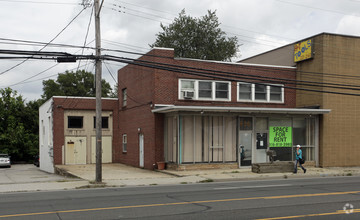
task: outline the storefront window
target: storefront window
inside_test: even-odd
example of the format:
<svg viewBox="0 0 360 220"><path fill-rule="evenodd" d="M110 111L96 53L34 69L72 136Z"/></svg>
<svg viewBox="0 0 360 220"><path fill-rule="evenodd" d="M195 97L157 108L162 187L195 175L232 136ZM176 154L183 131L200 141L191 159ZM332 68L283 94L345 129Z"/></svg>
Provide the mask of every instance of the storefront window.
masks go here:
<svg viewBox="0 0 360 220"><path fill-rule="evenodd" d="M276 154L275 160L286 161L291 161L292 159L292 120L291 118L270 118L269 121L269 144L270 150L275 150Z"/></svg>
<svg viewBox="0 0 360 220"><path fill-rule="evenodd" d="M178 116L178 121L174 120L173 117L167 117L165 121L165 157L168 162L175 162L181 164L191 163L218 162L236 162L236 117L216 116L181 115ZM178 134L176 132L176 123L178 122ZM177 135L181 136L177 143Z"/></svg>
<svg viewBox="0 0 360 220"><path fill-rule="evenodd" d="M294 131L293 138L293 145L302 145L302 146L306 144L306 123L305 118L294 118L293 123L293 133Z"/></svg>
<svg viewBox="0 0 360 220"><path fill-rule="evenodd" d="M293 135L294 138L293 143L294 146L298 145L298 144L302 146L302 148L303 154L307 161L308 160L315 160L315 119L313 118L294 118L293 123L294 134Z"/></svg>

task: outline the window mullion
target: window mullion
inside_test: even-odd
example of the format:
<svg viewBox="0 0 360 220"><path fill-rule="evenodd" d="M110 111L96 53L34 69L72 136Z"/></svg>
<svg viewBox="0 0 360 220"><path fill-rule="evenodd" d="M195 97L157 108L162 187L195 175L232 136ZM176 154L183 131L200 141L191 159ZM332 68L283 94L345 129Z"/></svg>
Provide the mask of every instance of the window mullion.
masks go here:
<svg viewBox="0 0 360 220"><path fill-rule="evenodd" d="M215 100L216 98L216 82L212 82L212 100Z"/></svg>

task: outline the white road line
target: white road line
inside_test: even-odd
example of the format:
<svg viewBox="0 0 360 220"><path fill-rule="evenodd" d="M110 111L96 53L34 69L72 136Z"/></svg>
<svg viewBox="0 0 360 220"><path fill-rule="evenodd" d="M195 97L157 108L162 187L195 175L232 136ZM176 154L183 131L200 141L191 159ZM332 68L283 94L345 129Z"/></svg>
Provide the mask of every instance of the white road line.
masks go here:
<svg viewBox="0 0 360 220"><path fill-rule="evenodd" d="M250 186L234 187L226 187L218 188L214 188L214 190L221 190L236 189L241 189L256 188L262 188L275 187L290 186L293 184L280 184L278 185L264 185L254 186Z"/></svg>

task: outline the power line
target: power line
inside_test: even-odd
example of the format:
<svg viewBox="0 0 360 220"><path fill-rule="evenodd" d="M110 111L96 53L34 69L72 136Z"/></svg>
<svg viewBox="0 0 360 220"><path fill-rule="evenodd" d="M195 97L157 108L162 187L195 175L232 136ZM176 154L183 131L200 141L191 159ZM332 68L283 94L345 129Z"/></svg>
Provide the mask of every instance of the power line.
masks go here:
<svg viewBox="0 0 360 220"><path fill-rule="evenodd" d="M130 3L118 0L115 0L115 1L123 3L134 6L141 8L147 9L163 13L168 14L174 16L178 16L176 15L175 15L169 12L163 11L157 9L146 7L132 3Z"/></svg>
<svg viewBox="0 0 360 220"><path fill-rule="evenodd" d="M0 0L0 1L14 3L25 3L40 4L44 4L61 5L82 5L78 3L72 3L56 2L52 2L36 1L30 1L14 0Z"/></svg>
<svg viewBox="0 0 360 220"><path fill-rule="evenodd" d="M39 50L40 51L44 49L45 48L57 38L71 23L87 8L84 7L68 24L52 39ZM10 68L0 73L0 75L4 75L3 74L8 72L12 70L26 62L29 58L26 59Z"/></svg>
<svg viewBox="0 0 360 220"><path fill-rule="evenodd" d="M254 77L257 81L258 79L259 78L264 79L260 81L266 81L274 83L284 83L301 85L314 86L318 86L320 85L315 85L310 83L320 84L323 87L333 88L338 89L359 90L360 90L360 89L350 87L360 87L360 85L339 84L333 83L322 83L318 82L292 79L287 79L275 77L261 76L256 76L248 74L238 73L223 71L212 70L208 69L200 68L187 67L178 65L166 64L164 64L172 67L189 69L199 71L208 71L216 73L225 74L235 75L238 77L243 77L241 78L252 80ZM274 70L279 71L289 71L287 70L279 69L269 70L262 68L261 68L254 66L250 67L246 66L242 66L242 68L247 69L251 69L251 70L255 69L261 71L270 72L274 72ZM145 61L141 60L141 62L148 62L150 61ZM339 86L344 86L342 87L337 87ZM331 86L326 86L329 85Z"/></svg>
<svg viewBox="0 0 360 220"><path fill-rule="evenodd" d="M90 27L91 21L92 21L93 11L94 11L92 8L91 13L87 29L86 33L83 47L81 53L81 55L83 55L84 49L86 45L88 35ZM81 61L79 61L77 70L79 69ZM93 7L94 9L94 4Z"/></svg>
<svg viewBox="0 0 360 220"><path fill-rule="evenodd" d="M119 13L121 13L137 17L143 18L149 20L156 21L161 23L170 24L170 23L162 21L147 17L143 16L130 13L123 10L120 10L115 8L105 7L104 5L104 8L115 11Z"/></svg>
<svg viewBox="0 0 360 220"><path fill-rule="evenodd" d="M325 82L320 83L318 82L299 80L295 80L283 79L280 78L272 79L268 77L262 76L259 78L263 78L268 80L272 80L278 82L282 80L286 80L288 83L293 82L300 83L312 86L319 86L313 83L323 85L323 87L336 88L336 86L345 86L350 88L338 88L341 89L354 89L350 87L359 87L358 85L350 84L345 84ZM48 59L55 59L55 56L69 56L70 54L67 53L51 52L25 51L0 50L0 53L22 54L31 55L34 57L28 57L28 58L39 59L47 59L42 57L35 57L35 55L47 56L54 56ZM266 70L262 67L253 66L249 67L245 65L242 65L245 70L246 68L253 69L257 69L270 72L277 71L281 72L285 70L282 68L270 68L273 70ZM353 78L359 80L360 78L357 76L353 76L336 74L332 74L331 73L332 77ZM95 58L91 55L71 55L75 57L80 60L83 59L91 59ZM155 57L173 59L173 57L168 57L160 56L145 54L146 55ZM125 52L133 54L144 55L144 54L125 51L120 52ZM323 75L328 73L324 73L312 72L311 73ZM242 73L243 77L254 77L250 75L243 74ZM212 71L214 70L203 69L199 70L206 71ZM221 73L230 74L222 71L217 71ZM297 71L300 73L305 71ZM122 58L123 59L131 59L129 58ZM181 68L185 68L182 65ZM113 51L115 50L110 50ZM118 58L120 57L115 57Z"/></svg>
<svg viewBox="0 0 360 220"><path fill-rule="evenodd" d="M297 6L302 7L304 7L308 9L310 8L323 11L334 13L345 15L357 17L360 17L360 16L352 14L345 13L340 11L331 10L322 8L314 7L310 5L304 5L296 3L286 1L282 0L275 0L279 2L288 4Z"/></svg>
<svg viewBox="0 0 360 220"><path fill-rule="evenodd" d="M199 76L214 78L223 80L234 81L238 81L238 78L241 78L243 82L254 83L255 78L250 81L244 81L241 77L237 76L239 77L232 76L231 78L225 76L218 76L217 74L206 72L208 73L191 70L186 70L178 68L170 67L168 67L172 65L170 65L162 63L158 63L149 61L137 60L126 58L119 58L108 56L106 56L105 59L113 61L121 62L129 64L137 65L145 67L169 71L186 74L188 75ZM301 88L286 86L282 86L280 87L291 89L307 91L314 92L326 93L344 95L356 96L360 96L360 94L349 93L339 92L320 90ZM267 84L255 82L255 84L262 85L267 85ZM212 70L208 70L209 72L214 71ZM342 88L345 89L347 88Z"/></svg>

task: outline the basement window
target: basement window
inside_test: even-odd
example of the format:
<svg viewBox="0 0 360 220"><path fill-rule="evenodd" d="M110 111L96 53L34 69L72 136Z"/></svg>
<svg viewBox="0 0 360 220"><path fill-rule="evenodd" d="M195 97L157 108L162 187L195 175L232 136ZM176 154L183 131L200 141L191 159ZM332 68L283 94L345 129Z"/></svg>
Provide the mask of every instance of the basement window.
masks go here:
<svg viewBox="0 0 360 220"><path fill-rule="evenodd" d="M68 128L83 128L83 116L68 116Z"/></svg>

